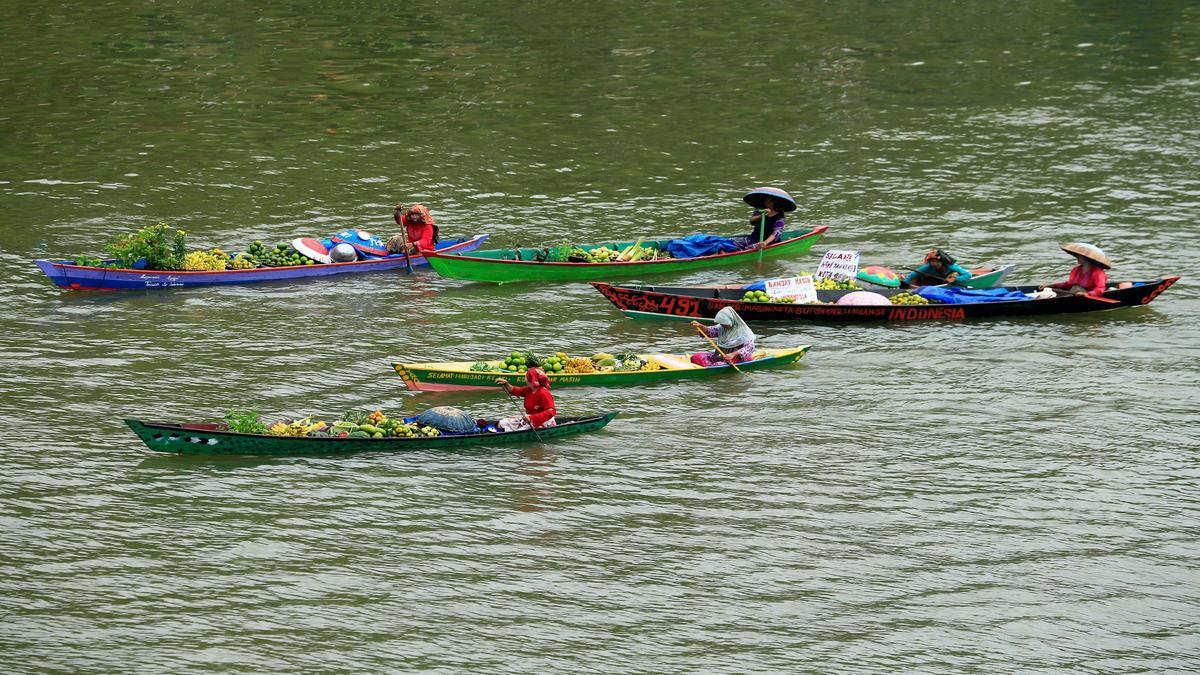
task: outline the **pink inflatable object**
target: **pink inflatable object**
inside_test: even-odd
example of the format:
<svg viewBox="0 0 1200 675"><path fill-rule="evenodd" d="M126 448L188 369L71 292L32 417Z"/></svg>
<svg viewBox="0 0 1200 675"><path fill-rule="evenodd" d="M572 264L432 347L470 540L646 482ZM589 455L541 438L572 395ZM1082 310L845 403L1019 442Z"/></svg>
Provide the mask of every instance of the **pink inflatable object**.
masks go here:
<svg viewBox="0 0 1200 675"><path fill-rule="evenodd" d="M837 301L838 305L880 306L887 306L891 305L890 299L880 294L868 291L854 291L843 296Z"/></svg>

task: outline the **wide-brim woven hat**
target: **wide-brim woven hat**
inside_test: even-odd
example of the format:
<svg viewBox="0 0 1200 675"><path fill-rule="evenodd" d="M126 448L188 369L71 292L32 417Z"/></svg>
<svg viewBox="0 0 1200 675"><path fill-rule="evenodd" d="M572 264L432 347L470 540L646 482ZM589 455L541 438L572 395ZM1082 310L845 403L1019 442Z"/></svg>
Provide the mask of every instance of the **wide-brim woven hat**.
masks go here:
<svg viewBox="0 0 1200 675"><path fill-rule="evenodd" d="M1110 269L1112 266L1111 262L1105 253L1099 248L1093 245L1085 243L1073 243L1062 244L1061 249L1070 254L1079 256L1092 261L1106 269Z"/></svg>
<svg viewBox="0 0 1200 675"><path fill-rule="evenodd" d="M785 191L780 189L769 187L760 187L753 190L744 196L744 201L748 204L756 208L764 208L765 198L769 197L773 198L780 207L780 211L789 212L797 210L797 205L793 197Z"/></svg>

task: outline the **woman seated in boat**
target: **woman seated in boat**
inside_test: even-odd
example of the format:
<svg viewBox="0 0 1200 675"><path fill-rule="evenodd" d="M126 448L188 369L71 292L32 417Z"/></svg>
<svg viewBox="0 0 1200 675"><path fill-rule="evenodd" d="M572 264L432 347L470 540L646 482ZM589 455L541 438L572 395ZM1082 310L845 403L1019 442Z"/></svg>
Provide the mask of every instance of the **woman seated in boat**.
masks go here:
<svg viewBox="0 0 1200 675"><path fill-rule="evenodd" d="M935 249L928 251L924 257L923 264L908 274L903 281L909 287L961 282L969 279L973 276L970 271L958 264L954 258L940 249Z"/></svg>
<svg viewBox="0 0 1200 675"><path fill-rule="evenodd" d="M438 229L428 208L421 204L414 204L406 209L403 204L397 203L394 209L393 217L396 223L405 227L405 235L396 235L387 241L387 251L392 254L407 253L414 256L424 251L434 251L438 238Z"/></svg>
<svg viewBox="0 0 1200 675"><path fill-rule="evenodd" d="M753 190L744 197L744 201L756 208L748 220L753 229L750 235L732 238L740 250L762 248L777 243L781 239L785 226L784 212L794 211L797 207L793 198L785 191L775 188L764 187Z"/></svg>
<svg viewBox="0 0 1200 675"><path fill-rule="evenodd" d="M707 326L693 320L692 325L702 330L708 337L713 339L718 349L708 352L695 353L690 358L692 363L705 367L722 364L726 361L722 353L727 356L730 362L736 363L752 360L755 349L755 335L736 312L730 307L724 307L715 316L715 325Z"/></svg>
<svg viewBox="0 0 1200 675"><path fill-rule="evenodd" d="M526 429L556 426L554 400L550 390L549 378L544 371L537 367L526 370L526 387L514 387L503 378L497 378L496 383L501 385L507 395L523 397L525 414L521 416L509 416L498 421L498 426L505 431L514 431Z"/></svg>
<svg viewBox="0 0 1200 675"><path fill-rule="evenodd" d="M1068 280L1040 287L1053 289L1057 292L1071 293L1078 296L1091 295L1100 295L1106 290L1107 284L1106 270L1111 268L1111 264L1105 253L1097 247L1084 243L1069 243L1061 246L1061 249L1075 257L1077 265L1071 269Z"/></svg>

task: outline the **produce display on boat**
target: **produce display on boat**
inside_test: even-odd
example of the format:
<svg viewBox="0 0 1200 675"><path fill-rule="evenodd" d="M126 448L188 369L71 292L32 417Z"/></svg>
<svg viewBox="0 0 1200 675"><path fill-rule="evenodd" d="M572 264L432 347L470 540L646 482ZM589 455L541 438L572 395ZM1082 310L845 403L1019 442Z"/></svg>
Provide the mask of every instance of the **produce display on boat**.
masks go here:
<svg viewBox="0 0 1200 675"><path fill-rule="evenodd" d="M258 455L289 456L330 453L391 451L414 449L450 448L483 445L542 442L559 437L595 431L603 428L620 413L615 412L577 417L558 415L556 425L530 429L507 431L496 426L499 418L472 420L469 428L439 428L419 421L426 419L454 420L456 416L432 414L440 408L434 408L414 417L391 418L380 411L349 413L332 422L311 417L263 423L254 411L231 411L221 423L164 423L125 419L126 423L150 450L184 455ZM466 415L464 411L448 409L461 417Z"/></svg>
<svg viewBox="0 0 1200 675"><path fill-rule="evenodd" d="M916 290L882 289L872 292L853 290L817 291L819 304L764 302L760 293L752 295L738 286L680 287L644 285L616 285L603 282L592 282L595 288L626 315L635 318L665 318L686 319L713 318L723 307L733 307L745 320L804 320L846 322L877 321L941 321L996 316L1023 316L1091 312L1146 305L1179 280L1178 275L1150 280L1113 283L1099 296L1057 292L1044 286L1016 286L991 289L975 289L940 286L921 287ZM858 294L875 298L875 303L851 303L846 300Z"/></svg>
<svg viewBox="0 0 1200 675"><path fill-rule="evenodd" d="M303 238L273 243L254 241L242 252L227 252L221 248L189 249L185 232L161 223L142 228L119 239L107 248L112 258L105 259L84 255L69 261L36 260L38 267L58 286L74 290L106 290L230 284L397 269L428 264L424 255L386 252L382 240L368 232L354 228L341 231L327 239ZM451 239L438 242L438 251L472 251L489 237L485 234L465 239Z"/></svg>
<svg viewBox="0 0 1200 675"><path fill-rule="evenodd" d="M688 354L639 354L631 351L597 352L590 355L571 355L563 350L541 357L529 351L514 350L507 357L488 360L392 364L408 389L419 391L494 389L498 376L515 385L524 384L525 373L532 367L542 368L553 387L588 386L621 386L643 384L666 380L691 379L728 374L735 371L727 364L701 366L691 362ZM794 363L806 354L810 346L802 345L794 348L778 349L758 349L750 361L738 362L737 367L743 371L783 367Z"/></svg>
<svg viewBox="0 0 1200 675"><path fill-rule="evenodd" d="M765 258L802 254L810 249L826 231L828 227L821 226L808 230L783 232L779 241L760 248L741 248L733 239L711 235L693 235L664 239L641 238L633 241L593 244L564 243L553 247L542 247L478 250L468 255L458 252L433 252L426 255L430 265L442 276L469 281L504 283L527 281L588 281L603 278L688 271L755 261Z"/></svg>

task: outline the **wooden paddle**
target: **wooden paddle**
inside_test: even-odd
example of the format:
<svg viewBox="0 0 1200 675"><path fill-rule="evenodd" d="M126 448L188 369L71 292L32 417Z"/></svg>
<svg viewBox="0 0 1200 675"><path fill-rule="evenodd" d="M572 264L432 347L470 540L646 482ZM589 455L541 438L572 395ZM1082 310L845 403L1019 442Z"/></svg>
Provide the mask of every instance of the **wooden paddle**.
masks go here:
<svg viewBox="0 0 1200 675"><path fill-rule="evenodd" d="M1084 298L1110 304L1123 304L1121 301L1109 298L1087 294L1084 294ZM1053 289L1057 296L1062 297L1071 295L1075 295L1073 292L1062 289Z"/></svg>
<svg viewBox="0 0 1200 675"><path fill-rule="evenodd" d="M401 215L401 211L403 208L403 204L397 204L394 211L394 220L400 226L400 230L406 263L406 268L408 273L413 273L413 269L406 236L406 226Z"/></svg>
<svg viewBox="0 0 1200 675"><path fill-rule="evenodd" d="M740 374L744 373L737 366L706 332L701 326L695 326L698 333L700 333L725 360L728 364L732 366L734 370Z"/></svg>

